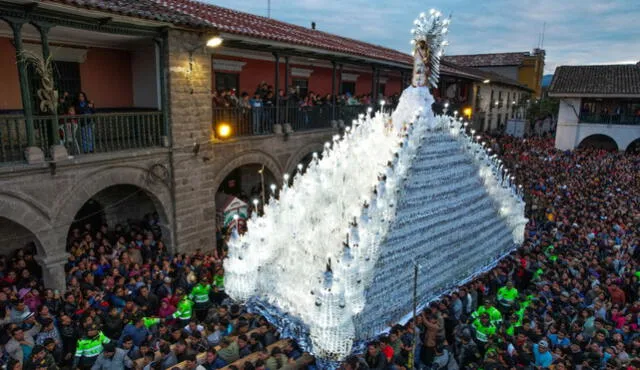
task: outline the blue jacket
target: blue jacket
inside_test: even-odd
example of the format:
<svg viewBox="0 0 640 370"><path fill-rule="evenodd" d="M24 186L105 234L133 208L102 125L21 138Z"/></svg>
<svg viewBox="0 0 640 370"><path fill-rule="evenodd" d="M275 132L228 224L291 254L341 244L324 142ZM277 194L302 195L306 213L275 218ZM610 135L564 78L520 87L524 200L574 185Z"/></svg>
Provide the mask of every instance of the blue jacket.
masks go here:
<svg viewBox="0 0 640 370"><path fill-rule="evenodd" d="M150 334L149 330L143 325L139 328L136 328L135 325L130 323L125 326L119 340L118 345L121 346L123 342L123 338L128 335L132 337L134 345L138 347L141 345Z"/></svg>

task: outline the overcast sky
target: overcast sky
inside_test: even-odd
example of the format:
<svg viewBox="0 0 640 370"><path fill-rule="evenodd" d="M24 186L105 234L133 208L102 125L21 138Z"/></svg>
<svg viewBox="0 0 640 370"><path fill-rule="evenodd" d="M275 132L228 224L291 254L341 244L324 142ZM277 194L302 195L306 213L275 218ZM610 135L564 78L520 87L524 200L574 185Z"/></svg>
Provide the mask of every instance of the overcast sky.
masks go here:
<svg viewBox="0 0 640 370"><path fill-rule="evenodd" d="M309 27L312 21L316 21L317 29L409 52L409 31L416 16L432 7L453 16L450 32L450 46L447 51L448 55L462 54L521 51L529 51L537 46L544 22L547 22L544 44L547 54L545 73L552 73L557 65L628 63L640 61L640 0L417 0L271 0L271 17L279 20ZM217 5L259 15L266 16L268 0L204 0Z"/></svg>

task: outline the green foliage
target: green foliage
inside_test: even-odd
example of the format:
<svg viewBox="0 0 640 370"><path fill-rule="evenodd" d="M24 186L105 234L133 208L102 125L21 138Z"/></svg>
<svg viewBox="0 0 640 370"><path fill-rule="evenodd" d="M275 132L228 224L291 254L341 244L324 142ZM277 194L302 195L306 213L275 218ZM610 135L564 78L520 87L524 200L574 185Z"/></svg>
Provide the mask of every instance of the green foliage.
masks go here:
<svg viewBox="0 0 640 370"><path fill-rule="evenodd" d="M559 100L552 98L546 97L539 100L532 100L529 107L527 116L531 120L541 119L546 117L550 115L554 118L556 118L558 114L559 106Z"/></svg>

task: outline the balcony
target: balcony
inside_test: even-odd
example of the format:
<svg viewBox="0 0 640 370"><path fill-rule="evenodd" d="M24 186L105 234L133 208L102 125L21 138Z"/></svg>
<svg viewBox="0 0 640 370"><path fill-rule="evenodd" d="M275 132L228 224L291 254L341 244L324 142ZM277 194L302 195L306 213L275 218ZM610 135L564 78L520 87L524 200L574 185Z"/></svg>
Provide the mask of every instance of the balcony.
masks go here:
<svg viewBox="0 0 640 370"><path fill-rule="evenodd" d="M33 118L35 146L41 148L46 157L50 159L51 145L63 145L70 156L77 156L88 155L92 153L104 153L163 146L163 114L159 111L150 111L146 112L122 113L100 113L87 115L63 116L37 116ZM21 115L0 115L0 163L15 162L23 161L29 135L25 117Z"/></svg>
<svg viewBox="0 0 640 370"><path fill-rule="evenodd" d="M604 124L627 125L640 125L640 115L625 115L607 114L585 113L581 113L579 117L579 123L594 124Z"/></svg>
<svg viewBox="0 0 640 370"><path fill-rule="evenodd" d="M249 108L235 107L213 108L213 120L214 128L225 123L231 127L231 137L242 137L274 134L274 125L289 123L293 132L333 128L332 121L337 124L341 121L347 126L361 114L367 112L368 106L360 105L349 105L341 106L323 105L312 107L287 107L283 106L278 108L272 107Z"/></svg>

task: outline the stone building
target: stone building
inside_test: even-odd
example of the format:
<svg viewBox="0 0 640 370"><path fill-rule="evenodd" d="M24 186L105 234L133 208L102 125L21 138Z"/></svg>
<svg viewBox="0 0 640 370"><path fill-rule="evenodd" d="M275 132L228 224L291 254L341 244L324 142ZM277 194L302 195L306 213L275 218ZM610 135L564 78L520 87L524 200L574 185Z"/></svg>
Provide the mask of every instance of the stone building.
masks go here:
<svg viewBox="0 0 640 370"><path fill-rule="evenodd" d="M315 30L187 0L92 1L71 0L67 1L45 0L37 2L0 1L0 208L0 253L6 254L33 242L48 285L61 288L65 285L63 266L68 256L67 241L70 230L86 223L92 225L126 223L128 219L156 213L164 241L173 252L210 248L215 244L216 216L216 194L220 191L249 191L257 187L261 203L271 183L280 186L284 175L293 173L358 114L364 112L368 106L340 106L333 104L304 110L287 102L256 112L229 107L213 106L212 99L219 89L237 88L237 92L248 91L264 80L277 90L289 88L335 95L339 93L370 94L372 101L400 92L410 77L412 58L407 54ZM486 78L480 70L444 66L442 91L451 90L465 104L472 104L474 87ZM82 91L86 98L85 113L69 109Z"/></svg>

